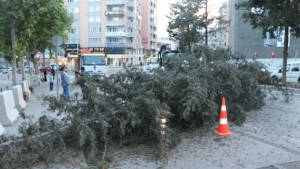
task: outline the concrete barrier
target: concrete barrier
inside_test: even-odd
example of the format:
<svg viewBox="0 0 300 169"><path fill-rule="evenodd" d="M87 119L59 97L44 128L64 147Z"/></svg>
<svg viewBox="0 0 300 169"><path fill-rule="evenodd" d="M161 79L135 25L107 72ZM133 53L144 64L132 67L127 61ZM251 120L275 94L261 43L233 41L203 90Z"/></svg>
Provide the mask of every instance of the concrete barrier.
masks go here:
<svg viewBox="0 0 300 169"><path fill-rule="evenodd" d="M23 81L22 81L21 85L22 83L22 88L23 92L27 92L29 95L30 98L31 93L29 89L28 83L27 80L25 80Z"/></svg>
<svg viewBox="0 0 300 169"><path fill-rule="evenodd" d="M32 86L36 86L40 85L41 81L41 79L40 75L30 75L28 76L29 78L30 83Z"/></svg>
<svg viewBox="0 0 300 169"><path fill-rule="evenodd" d="M30 84L29 80L27 79L24 81L27 83L28 91L29 95L31 95L31 92L29 88Z"/></svg>
<svg viewBox="0 0 300 169"><path fill-rule="evenodd" d="M20 106L21 108L25 108L27 104L24 100L23 96L22 87L21 85L17 85L13 87L12 86L12 90L14 95L15 104Z"/></svg>
<svg viewBox="0 0 300 169"><path fill-rule="evenodd" d="M0 74L0 80L7 80L8 78L8 74Z"/></svg>
<svg viewBox="0 0 300 169"><path fill-rule="evenodd" d="M16 74L16 79L19 81L23 80L22 79L22 74Z"/></svg>
<svg viewBox="0 0 300 169"><path fill-rule="evenodd" d="M0 136L4 134L5 132L5 131L4 127L0 124Z"/></svg>
<svg viewBox="0 0 300 169"><path fill-rule="evenodd" d="M4 91L0 93L0 123L5 126L6 125L13 125L13 124L17 119L19 117L19 113L17 109L16 108L12 90L7 90L9 91Z"/></svg>

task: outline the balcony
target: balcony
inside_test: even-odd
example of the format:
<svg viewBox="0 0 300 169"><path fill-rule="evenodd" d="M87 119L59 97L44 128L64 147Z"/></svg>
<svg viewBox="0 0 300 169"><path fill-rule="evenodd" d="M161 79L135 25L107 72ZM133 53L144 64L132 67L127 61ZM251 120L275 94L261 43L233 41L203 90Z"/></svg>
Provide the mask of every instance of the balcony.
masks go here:
<svg viewBox="0 0 300 169"><path fill-rule="evenodd" d="M157 31L153 31L153 34L157 35Z"/></svg>
<svg viewBox="0 0 300 169"><path fill-rule="evenodd" d="M106 0L106 5L124 5L125 4L125 0Z"/></svg>
<svg viewBox="0 0 300 169"><path fill-rule="evenodd" d="M105 11L105 15L108 16L124 16L125 11L123 10L115 10L113 11Z"/></svg>
<svg viewBox="0 0 300 169"><path fill-rule="evenodd" d="M141 26L139 24L137 27L138 30L141 30Z"/></svg>
<svg viewBox="0 0 300 169"><path fill-rule="evenodd" d="M128 27L134 28L136 25L136 23L134 22L128 22L127 24L127 28Z"/></svg>
<svg viewBox="0 0 300 169"><path fill-rule="evenodd" d="M128 43L127 42L126 47L131 48L136 48L137 44L135 43Z"/></svg>
<svg viewBox="0 0 300 169"><path fill-rule="evenodd" d="M127 2L127 7L131 7L134 8L135 6L134 2L130 0Z"/></svg>
<svg viewBox="0 0 300 169"><path fill-rule="evenodd" d="M155 49L155 46L151 46L151 49Z"/></svg>
<svg viewBox="0 0 300 169"><path fill-rule="evenodd" d="M125 22L123 21L107 21L106 24L106 26L125 26Z"/></svg>
<svg viewBox="0 0 300 169"><path fill-rule="evenodd" d="M107 42L109 43L105 43L105 47L125 47L126 43L122 42Z"/></svg>
<svg viewBox="0 0 300 169"><path fill-rule="evenodd" d="M106 32L105 35L107 37L134 37L134 34L133 33L121 32Z"/></svg>
<svg viewBox="0 0 300 169"><path fill-rule="evenodd" d="M127 12L127 16L133 18L137 15L136 14L132 12Z"/></svg>

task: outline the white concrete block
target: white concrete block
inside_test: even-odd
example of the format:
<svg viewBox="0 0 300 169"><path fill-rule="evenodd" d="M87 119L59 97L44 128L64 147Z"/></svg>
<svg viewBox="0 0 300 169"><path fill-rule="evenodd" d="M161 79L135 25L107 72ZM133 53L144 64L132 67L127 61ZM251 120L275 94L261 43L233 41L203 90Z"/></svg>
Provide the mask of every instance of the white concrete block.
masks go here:
<svg viewBox="0 0 300 169"><path fill-rule="evenodd" d="M0 80L7 80L8 78L8 74L0 74Z"/></svg>
<svg viewBox="0 0 300 169"><path fill-rule="evenodd" d="M29 95L30 98L31 93L29 89L28 83L27 80L23 80L25 81L22 81L21 85L22 83L22 90L23 92L27 92Z"/></svg>
<svg viewBox="0 0 300 169"><path fill-rule="evenodd" d="M19 117L19 113L17 109L16 108L12 90L8 90L0 93L0 123L5 126L6 125L13 125L13 124L17 119Z"/></svg>
<svg viewBox="0 0 300 169"><path fill-rule="evenodd" d="M19 81L23 80L22 79L22 74L16 74L16 79Z"/></svg>
<svg viewBox="0 0 300 169"><path fill-rule="evenodd" d="M29 81L26 79L25 81L27 84L29 96L31 95L31 92L29 88L30 84L29 86Z"/></svg>
<svg viewBox="0 0 300 169"><path fill-rule="evenodd" d="M41 83L41 79L40 75L29 75L29 80L31 85L33 86L37 86Z"/></svg>
<svg viewBox="0 0 300 169"><path fill-rule="evenodd" d="M0 124L0 136L4 134L5 132L5 131L4 127Z"/></svg>
<svg viewBox="0 0 300 169"><path fill-rule="evenodd" d="M22 87L21 85L17 85L13 87L12 86L12 90L14 95L15 104L20 106L21 108L25 108L27 105L28 104L24 101L23 96Z"/></svg>

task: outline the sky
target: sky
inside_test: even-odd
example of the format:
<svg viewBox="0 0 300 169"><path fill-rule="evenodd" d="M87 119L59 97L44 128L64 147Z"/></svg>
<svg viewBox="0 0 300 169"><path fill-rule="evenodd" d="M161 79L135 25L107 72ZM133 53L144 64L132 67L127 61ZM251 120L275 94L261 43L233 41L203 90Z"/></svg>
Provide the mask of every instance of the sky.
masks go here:
<svg viewBox="0 0 300 169"><path fill-rule="evenodd" d="M168 37L168 34L166 30L168 24L168 20L166 17L167 14L168 16L170 11L169 8L169 4L171 3L175 3L179 0L157 0L157 34L159 38L162 37ZM209 0L209 4L212 6L220 6L224 0ZM219 11L215 10L217 11L212 11L216 13Z"/></svg>

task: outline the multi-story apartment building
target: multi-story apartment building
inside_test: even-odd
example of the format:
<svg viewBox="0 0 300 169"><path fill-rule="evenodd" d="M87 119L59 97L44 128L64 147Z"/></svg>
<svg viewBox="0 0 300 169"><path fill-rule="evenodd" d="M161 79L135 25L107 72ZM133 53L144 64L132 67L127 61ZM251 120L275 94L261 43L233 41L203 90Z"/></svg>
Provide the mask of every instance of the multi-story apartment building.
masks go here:
<svg viewBox="0 0 300 169"><path fill-rule="evenodd" d="M142 61L144 56L143 51L144 45L143 47L141 39L142 23L142 0L65 0L65 4L69 11L73 13L75 21L72 25L73 31L68 34L69 39L67 44L75 44L75 46L80 46L80 48L90 48L105 47L107 54L107 61L109 65L118 66L122 66L123 63L135 65Z"/></svg>
<svg viewBox="0 0 300 169"><path fill-rule="evenodd" d="M146 56L152 56L156 54L157 38L157 0L142 0L142 19L143 17L142 24L142 30L141 34L142 38L142 44L144 48L145 57Z"/></svg>
<svg viewBox="0 0 300 169"><path fill-rule="evenodd" d="M278 37L277 39L263 39L262 33L262 29L257 29L253 30L251 25L249 23L245 23L241 17L244 11L246 10L242 9L236 9L235 4L246 0L228 0L228 17L230 21L230 25L228 31L229 35L228 40L228 47L232 49L233 52L238 52L243 54L249 59L256 58L256 60L260 60L264 62L268 65L280 66L282 64L283 50L283 45L282 38ZM289 50L289 58L287 59L293 60L300 57L299 52L300 40L290 35ZM272 43L275 41L276 43ZM272 54L274 57L273 59Z"/></svg>

